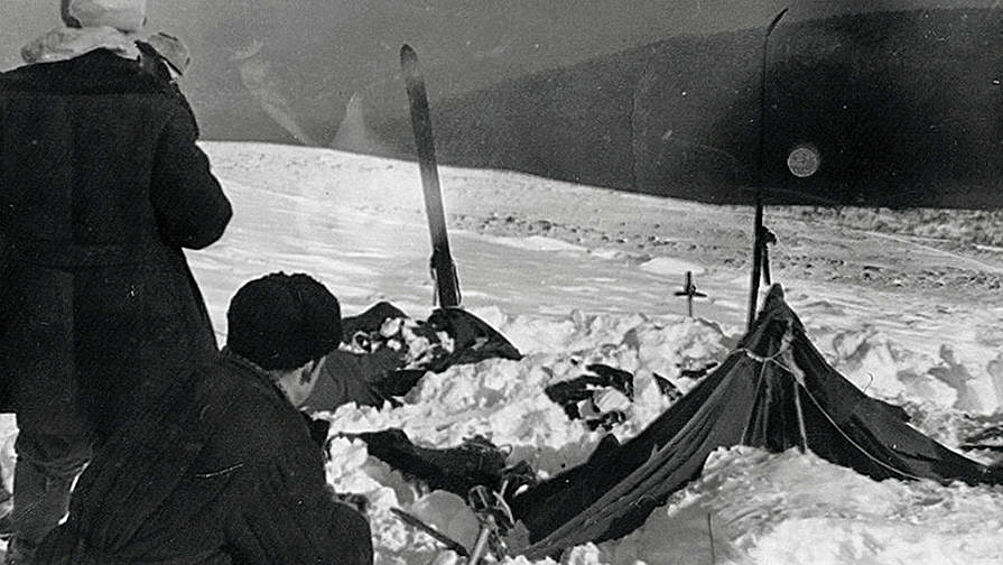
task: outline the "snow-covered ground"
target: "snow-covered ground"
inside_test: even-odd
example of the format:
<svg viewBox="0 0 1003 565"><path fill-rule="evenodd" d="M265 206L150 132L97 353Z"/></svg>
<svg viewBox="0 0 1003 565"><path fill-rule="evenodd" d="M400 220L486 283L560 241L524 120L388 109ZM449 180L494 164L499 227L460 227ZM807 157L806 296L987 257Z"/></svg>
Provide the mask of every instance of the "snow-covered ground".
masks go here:
<svg viewBox="0 0 1003 565"><path fill-rule="evenodd" d="M634 372L637 398L618 436L632 436L669 406L651 375L666 376L685 391L694 384L679 373L723 358L745 327L748 280L746 261L752 212L607 191L506 172L442 168L443 190L466 308L490 323L527 355L521 362L494 360L426 376L401 408L378 410L346 406L329 415L335 431L351 432L400 427L421 445L450 447L477 433L511 450L510 463L524 458L546 476L584 461L601 436L572 421L541 392L547 384L579 375L585 363L600 362ZM990 249L969 254L918 238L846 228L787 211L767 218L781 242L772 252L777 276L817 346L833 365L869 394L903 404L916 416L916 426L952 447L968 433L992 423L1003 402L1003 304L991 288L1003 270L1003 260ZM653 514L643 528L619 541L573 549L566 561L574 564L761 563L976 564L1003 563L1003 488L872 480L808 454L770 454L748 447L714 453L703 475ZM188 254L221 338L225 342L225 309L230 296L245 280L278 270L312 273L341 298L345 314L354 314L385 298L420 319L432 310L433 290L428 273L429 245L416 164L322 150L242 143L204 144L236 210L225 238L207 250ZM338 490L365 493L375 505L371 513L378 563L451 563L430 538L401 524L388 510L401 505L440 523L458 537L470 541L469 515L446 517L441 497L430 499L383 464L367 457L363 443L334 440L328 477ZM686 302L674 296L688 270L708 298L695 302L695 319L686 317Z"/></svg>
<svg viewBox="0 0 1003 565"><path fill-rule="evenodd" d="M399 427L424 446L452 446L477 433L511 449L511 463L523 458L548 475L584 461L599 438L546 399L541 390L551 382L577 376L586 362L603 362L635 373L638 398L618 435L631 436L668 407L651 378L654 372L671 379L686 391L693 383L679 377L680 370L721 359L744 329L749 275L741 259L747 246L751 212L613 192L504 172L442 168L443 191L453 226L451 237L467 308L493 325L528 356L520 362L493 360L426 377L401 408L380 410L343 407L331 416L335 430L349 432ZM703 477L656 511L642 529L622 540L573 550L570 563L966 563L1003 563L1003 489L871 480L812 456L739 448L714 454ZM792 306L803 318L815 343L833 364L868 393L907 405L924 431L953 446L973 415L991 416L1003 402L1003 309L990 290L964 288L967 295L924 283L923 273L978 271L990 277L1002 272L998 256L964 256L897 236L834 228L832 224L779 219L772 224L781 241L772 255ZM205 145L236 209L235 220L221 242L190 257L220 333L225 334L224 310L229 296L244 280L279 269L314 273L343 300L345 313L356 313L386 298L420 319L431 311L433 292L428 273L429 247L416 164L322 150L248 144ZM430 539L403 526L386 510L393 505L409 508L423 494L379 462L366 457L364 444L337 440L328 474L336 488L366 493L376 505L372 517L379 563L429 563L439 549ZM811 265L834 258L849 265L862 260L861 273L893 273L885 284L867 285L868 276L818 275ZM695 303L696 320L687 318L685 301L674 296L688 270L709 299ZM420 503L412 509L442 521L442 505ZM462 513L452 520L452 531L462 539L471 537Z"/></svg>

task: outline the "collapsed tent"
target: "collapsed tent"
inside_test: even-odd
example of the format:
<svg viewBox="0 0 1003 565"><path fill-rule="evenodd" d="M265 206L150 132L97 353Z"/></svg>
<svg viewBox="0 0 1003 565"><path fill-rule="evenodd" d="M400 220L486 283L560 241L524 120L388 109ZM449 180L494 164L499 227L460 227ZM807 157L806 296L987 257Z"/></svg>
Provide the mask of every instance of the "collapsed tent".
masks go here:
<svg viewBox="0 0 1003 565"><path fill-rule="evenodd" d="M442 308L434 310L426 321L415 320L389 302L380 302L359 315L342 319L344 342L340 348L328 355L316 388L306 403L310 410L332 410L343 404L354 402L360 405L380 407L386 402L407 394L427 372L442 372L452 366L473 363L490 358L521 359L521 353L501 334L478 317L460 308Z"/></svg>
<svg viewBox="0 0 1003 565"><path fill-rule="evenodd" d="M756 323L723 364L637 436L621 445L608 435L588 462L527 490L511 500L512 514L528 528L530 544L518 552L532 559L540 559L587 542L598 542L623 536L641 526L655 508L664 504L669 496L700 475L706 458L715 449L742 444L778 452L793 448L808 449L831 462L851 468L875 479L930 479L945 483L958 480L970 483L1003 483L1003 471L965 458L913 429L904 410L867 396L825 362L805 334L804 326L785 302L780 285L772 287Z"/></svg>

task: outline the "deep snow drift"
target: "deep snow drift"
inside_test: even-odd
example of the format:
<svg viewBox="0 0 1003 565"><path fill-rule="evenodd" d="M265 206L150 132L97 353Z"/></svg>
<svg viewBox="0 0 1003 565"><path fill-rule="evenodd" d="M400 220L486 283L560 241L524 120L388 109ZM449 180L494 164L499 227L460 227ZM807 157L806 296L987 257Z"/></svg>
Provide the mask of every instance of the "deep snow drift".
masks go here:
<svg viewBox="0 0 1003 565"><path fill-rule="evenodd" d="M546 476L584 461L601 436L566 415L541 392L547 384L581 375L586 364L600 362L635 373L636 399L617 436L633 436L668 406L652 375L670 378L683 392L696 384L680 372L721 360L744 330L748 274L738 257L751 223L750 212L606 191L510 173L445 168L442 173L447 212L455 228L451 235L466 307L495 327L527 356L521 361L492 360L427 375L400 408L377 410L345 406L330 415L335 433L401 427L417 444L446 447L478 434L510 450L509 462L525 459ZM746 447L712 454L702 476L653 513L643 528L621 540L576 548L567 559L576 564L691 563L1003 563L1003 489L872 480L808 454L770 454ZM773 254L790 303L829 362L869 394L905 405L921 430L950 446L959 446L966 434L994 423L992 415L1003 402L1003 308L997 302L928 291L908 277L915 269L976 268L995 274L992 256L967 257L874 234L782 219L773 226L784 243ZM235 207L235 220L220 243L189 256L222 342L226 332L224 311L230 296L244 281L278 269L313 273L342 299L345 314L354 314L384 298L422 319L431 311L433 291L428 274L429 247L416 165L324 150L250 144L206 143L205 147ZM474 533L462 508L447 517L445 497L422 498L425 493L367 454L364 443L335 439L327 475L336 489L366 494L374 504L371 517L379 563L450 563L432 539L403 525L388 510L397 505L423 515L467 542ZM901 284L870 289L853 278L819 280L804 249L841 247L843 256L863 255L879 269L904 273ZM695 319L686 318L686 302L673 296L688 270L710 298L695 303ZM967 454L987 461L990 453Z"/></svg>

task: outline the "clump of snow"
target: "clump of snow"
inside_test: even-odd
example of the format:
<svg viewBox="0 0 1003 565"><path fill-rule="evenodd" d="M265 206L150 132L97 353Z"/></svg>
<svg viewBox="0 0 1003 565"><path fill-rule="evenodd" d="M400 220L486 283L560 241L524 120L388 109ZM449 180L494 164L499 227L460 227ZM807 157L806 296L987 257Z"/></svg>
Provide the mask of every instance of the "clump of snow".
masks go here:
<svg viewBox="0 0 1003 565"><path fill-rule="evenodd" d="M383 348L393 350L400 357L400 368L407 369L426 367L437 359L448 355L454 350L455 344L446 331L433 331L428 325L424 325L412 318L399 317L386 319L377 331L358 331L350 338L349 343L340 345L340 349L357 354L369 354Z"/></svg>
<svg viewBox="0 0 1003 565"><path fill-rule="evenodd" d="M959 387L963 390L964 382L958 380L956 388L933 376L933 372L939 365L939 360L928 354L911 351L869 325L862 328L842 331L833 336L831 344L835 354L832 363L865 392L886 398L898 398L905 397L918 398L938 403L944 408L954 407L959 397Z"/></svg>
<svg viewBox="0 0 1003 565"><path fill-rule="evenodd" d="M1001 389L992 376L995 366L992 360L985 362L985 378L973 373L972 359L983 359L985 355L969 350L961 351L953 345L942 343L934 350L919 350L909 346L873 325L866 323L857 327L812 329L809 333L830 363L860 388L869 394L902 402L917 402L933 404L943 410L954 409L975 413L990 413L996 408Z"/></svg>

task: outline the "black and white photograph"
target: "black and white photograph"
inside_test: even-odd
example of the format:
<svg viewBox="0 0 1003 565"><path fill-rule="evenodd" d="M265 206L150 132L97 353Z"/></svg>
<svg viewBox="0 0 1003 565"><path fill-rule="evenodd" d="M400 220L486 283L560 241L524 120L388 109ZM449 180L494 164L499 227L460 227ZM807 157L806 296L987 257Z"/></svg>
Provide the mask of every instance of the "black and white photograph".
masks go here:
<svg viewBox="0 0 1003 565"><path fill-rule="evenodd" d="M0 0L0 561L5 565L199 565L254 564L435 565L999 565L1003 554L1003 1L987 0Z"/></svg>

